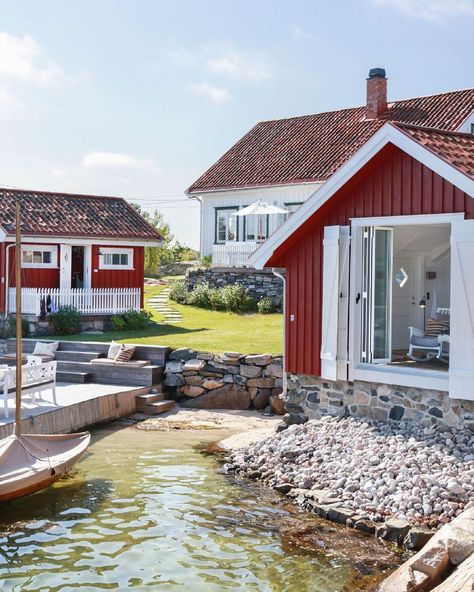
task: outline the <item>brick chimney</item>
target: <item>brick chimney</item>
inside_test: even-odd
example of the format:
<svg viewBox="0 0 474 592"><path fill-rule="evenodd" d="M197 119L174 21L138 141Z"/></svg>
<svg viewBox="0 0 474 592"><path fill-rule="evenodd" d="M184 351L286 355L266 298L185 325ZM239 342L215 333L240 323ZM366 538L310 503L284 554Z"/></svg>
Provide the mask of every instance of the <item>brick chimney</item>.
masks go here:
<svg viewBox="0 0 474 592"><path fill-rule="evenodd" d="M385 69L381 68L374 68L369 71L369 75L367 79L366 119L375 119L387 110L387 81Z"/></svg>

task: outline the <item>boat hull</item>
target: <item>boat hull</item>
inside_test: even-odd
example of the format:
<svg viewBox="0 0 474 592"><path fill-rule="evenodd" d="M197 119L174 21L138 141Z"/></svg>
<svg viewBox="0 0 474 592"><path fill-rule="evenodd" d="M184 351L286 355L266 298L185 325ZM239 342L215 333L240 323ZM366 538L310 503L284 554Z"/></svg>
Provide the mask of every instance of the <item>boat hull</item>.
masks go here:
<svg viewBox="0 0 474 592"><path fill-rule="evenodd" d="M90 433L85 433L62 435L33 435L12 436L0 442L0 502L7 502L36 492L48 487L71 470L74 465L86 451L90 441Z"/></svg>

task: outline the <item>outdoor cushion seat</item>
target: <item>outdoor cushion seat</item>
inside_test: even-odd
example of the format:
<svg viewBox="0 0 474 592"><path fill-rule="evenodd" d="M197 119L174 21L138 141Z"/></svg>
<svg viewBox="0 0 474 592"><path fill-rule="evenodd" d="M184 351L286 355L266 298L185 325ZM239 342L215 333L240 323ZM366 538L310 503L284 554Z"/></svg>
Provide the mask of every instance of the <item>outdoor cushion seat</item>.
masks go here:
<svg viewBox="0 0 474 592"><path fill-rule="evenodd" d="M438 337L424 336L413 336L410 341L410 344L414 346L428 347L436 348L439 346Z"/></svg>
<svg viewBox="0 0 474 592"><path fill-rule="evenodd" d="M112 366L138 367L145 367L151 365L151 362L148 360L130 360L126 362L115 361L115 360L108 358L97 358L91 360L90 363L95 364L107 365Z"/></svg>

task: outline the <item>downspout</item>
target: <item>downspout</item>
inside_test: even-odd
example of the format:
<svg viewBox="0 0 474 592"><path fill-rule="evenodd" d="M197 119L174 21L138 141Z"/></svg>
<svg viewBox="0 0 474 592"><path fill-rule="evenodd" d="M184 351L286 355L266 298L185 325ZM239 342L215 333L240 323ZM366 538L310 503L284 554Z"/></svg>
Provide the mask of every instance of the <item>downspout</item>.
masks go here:
<svg viewBox="0 0 474 592"><path fill-rule="evenodd" d="M8 317L9 309L8 311L9 301L9 297L8 293L9 289L9 252L10 248L14 247L16 243L11 243L6 247L5 252L6 253L5 260L5 310L3 316L4 320Z"/></svg>
<svg viewBox="0 0 474 592"><path fill-rule="evenodd" d="M283 347L282 366L283 364L282 388L283 390L282 395L286 395L287 391L287 384L286 361L286 278L279 272L274 268L272 268L272 274L282 280L283 284L283 343Z"/></svg>

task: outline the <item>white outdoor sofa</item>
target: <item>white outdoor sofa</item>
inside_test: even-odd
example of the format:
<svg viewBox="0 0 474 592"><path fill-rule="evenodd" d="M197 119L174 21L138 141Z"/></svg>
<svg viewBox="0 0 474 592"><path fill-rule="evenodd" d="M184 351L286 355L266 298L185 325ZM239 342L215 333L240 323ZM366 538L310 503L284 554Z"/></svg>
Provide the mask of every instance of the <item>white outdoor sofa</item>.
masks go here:
<svg viewBox="0 0 474 592"><path fill-rule="evenodd" d="M40 362L40 358L33 356L28 356L28 363L22 367L22 395L30 395L34 404L37 395L44 391L51 390L54 404L57 405L56 394L56 379L57 361ZM16 368L7 366L0 369L0 388L3 388L3 396L4 414L5 418L9 418L8 403L8 398L15 398L16 394Z"/></svg>

